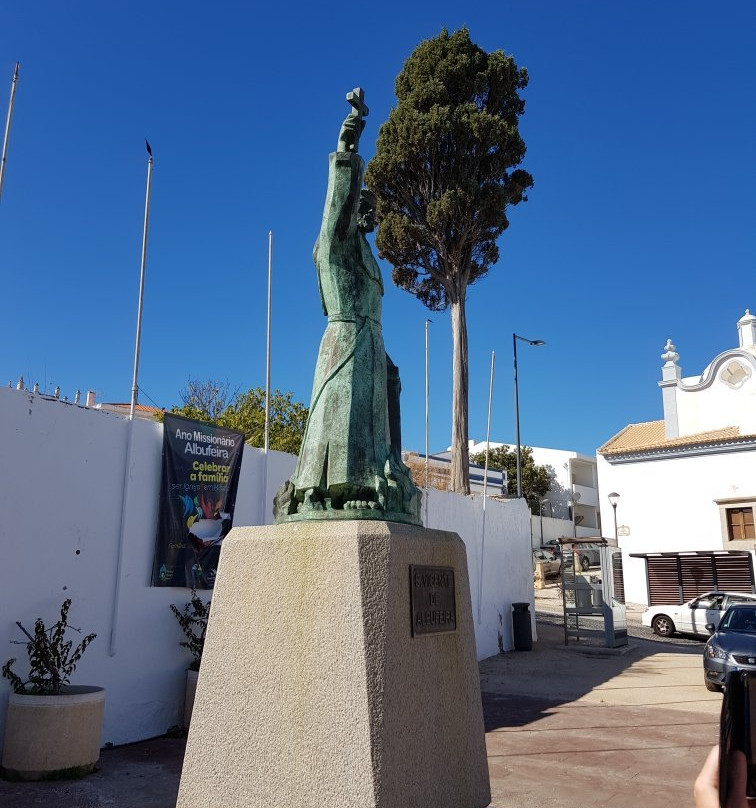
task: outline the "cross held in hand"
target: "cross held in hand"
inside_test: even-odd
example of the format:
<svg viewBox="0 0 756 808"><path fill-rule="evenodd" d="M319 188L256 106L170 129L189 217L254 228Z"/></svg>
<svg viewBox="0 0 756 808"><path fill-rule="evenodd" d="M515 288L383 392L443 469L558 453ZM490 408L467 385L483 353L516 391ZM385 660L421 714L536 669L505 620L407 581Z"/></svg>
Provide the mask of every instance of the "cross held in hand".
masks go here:
<svg viewBox="0 0 756 808"><path fill-rule="evenodd" d="M363 89L358 87L346 94L346 99L356 112L359 118L366 117L369 113L369 109L364 102L364 93Z"/></svg>

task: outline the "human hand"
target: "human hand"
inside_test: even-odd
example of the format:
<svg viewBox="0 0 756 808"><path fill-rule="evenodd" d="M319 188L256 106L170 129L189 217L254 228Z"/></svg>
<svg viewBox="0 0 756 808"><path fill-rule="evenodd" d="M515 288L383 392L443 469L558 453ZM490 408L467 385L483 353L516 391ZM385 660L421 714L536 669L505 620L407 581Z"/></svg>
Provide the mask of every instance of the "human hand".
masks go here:
<svg viewBox="0 0 756 808"><path fill-rule="evenodd" d="M711 750L694 784L695 808L720 808L719 785L719 747L715 746ZM747 765L745 755L739 751L732 751L730 761L728 783L728 799L724 808L756 808L756 800L746 798Z"/></svg>

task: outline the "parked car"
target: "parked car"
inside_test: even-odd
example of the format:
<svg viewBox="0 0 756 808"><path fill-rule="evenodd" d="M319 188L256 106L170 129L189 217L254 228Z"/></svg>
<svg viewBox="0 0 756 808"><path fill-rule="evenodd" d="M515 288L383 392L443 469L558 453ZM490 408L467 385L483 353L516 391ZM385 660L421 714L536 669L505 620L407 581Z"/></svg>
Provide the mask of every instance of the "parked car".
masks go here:
<svg viewBox="0 0 756 808"><path fill-rule="evenodd" d="M579 566L583 571L587 571L592 566L600 566L600 552L598 548L581 545L577 545L578 561ZM562 547L558 540L549 540L542 545L543 549L551 550L555 555L562 556Z"/></svg>
<svg viewBox="0 0 756 808"><path fill-rule="evenodd" d="M657 635L664 637L669 636L676 632L695 634L702 636L708 636L707 624L717 625L722 615L732 604L740 602L756 602L756 594L720 591L710 591L681 605L656 605L645 610L641 618L642 625L652 628Z"/></svg>
<svg viewBox="0 0 756 808"><path fill-rule="evenodd" d="M756 603L748 603L740 602L733 605L727 610L716 628L713 622L708 625L709 631L713 632L705 646L703 655L704 675L704 684L709 691L721 691L727 675L732 671L739 670L756 671Z"/></svg>
<svg viewBox="0 0 756 808"><path fill-rule="evenodd" d="M561 570L561 559L557 557L549 551L544 549L533 550L533 566L534 570L537 562L543 563L545 576L558 575Z"/></svg>

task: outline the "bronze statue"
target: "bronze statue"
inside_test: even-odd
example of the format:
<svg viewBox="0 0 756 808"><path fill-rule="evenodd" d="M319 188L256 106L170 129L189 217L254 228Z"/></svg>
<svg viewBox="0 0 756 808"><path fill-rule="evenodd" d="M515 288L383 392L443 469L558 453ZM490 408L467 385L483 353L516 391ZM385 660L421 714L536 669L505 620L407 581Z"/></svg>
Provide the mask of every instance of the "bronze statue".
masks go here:
<svg viewBox="0 0 756 808"><path fill-rule="evenodd" d="M357 152L367 110L362 89L357 88L346 96L352 108L341 126L336 151L329 156L329 180L321 229L313 252L324 313L329 318L319 349L308 420L297 466L293 476L277 494L274 505L276 520L368 518L420 524L420 494L401 458L399 394L400 386L398 370L385 353L381 323L381 300L384 290L380 269L364 234L374 229L374 196L363 187L364 162Z"/></svg>

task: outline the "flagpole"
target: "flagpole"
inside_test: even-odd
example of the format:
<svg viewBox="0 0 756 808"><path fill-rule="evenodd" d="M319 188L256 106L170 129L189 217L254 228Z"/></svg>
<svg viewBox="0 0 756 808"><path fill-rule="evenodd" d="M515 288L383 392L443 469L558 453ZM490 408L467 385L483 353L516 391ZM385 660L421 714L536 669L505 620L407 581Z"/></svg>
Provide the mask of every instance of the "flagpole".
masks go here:
<svg viewBox="0 0 756 808"><path fill-rule="evenodd" d="M142 245L139 293L135 350L129 419L133 421L138 392L138 374L140 351L142 316L147 244L150 201L153 164L153 157L149 143L145 140L147 151L149 155L148 165Z"/></svg>
<svg viewBox="0 0 756 808"><path fill-rule="evenodd" d="M130 408L124 465L119 533L116 551L116 562L114 575L108 655L112 657L116 655L118 622L122 584L123 559L128 516L128 500L130 485L133 448L134 414L137 398L138 384L137 380L138 374L144 284L146 261L146 253L153 158L149 143L145 140L147 151L149 155L142 248L135 356Z"/></svg>
<svg viewBox="0 0 756 808"><path fill-rule="evenodd" d="M266 384L265 417L264 450L266 454L269 450L270 414L270 387L271 365L271 332L272 288L272 266L273 234L271 229L268 235L268 282L267 305L267 333L266 356Z"/></svg>
<svg viewBox="0 0 756 808"><path fill-rule="evenodd" d="M483 492L482 527L478 595L477 621L480 625L481 619L483 588L484 556L485 538L486 512L487 488L487 480L489 460L490 438L491 408L492 410L492 395L494 379L495 353L492 350L488 408L484 475Z"/></svg>
<svg viewBox="0 0 756 808"><path fill-rule="evenodd" d="M2 157L0 161L0 196L1 198L5 170L7 153L14 103L19 71L20 63L16 62L12 84L7 118L4 137L2 153Z"/></svg>
<svg viewBox="0 0 756 808"><path fill-rule="evenodd" d="M261 490L261 522L264 526L267 522L266 513L268 473L268 460L270 444L270 403L271 393L270 389L271 367L271 333L272 311L272 264L273 242L273 233L270 229L268 236L268 283L267 306L266 351L266 378L264 444L263 475Z"/></svg>
<svg viewBox="0 0 756 808"><path fill-rule="evenodd" d="M429 327L430 319L426 319L425 324L425 489L424 493L425 497L425 514L424 525L428 528L428 500L429 478Z"/></svg>

